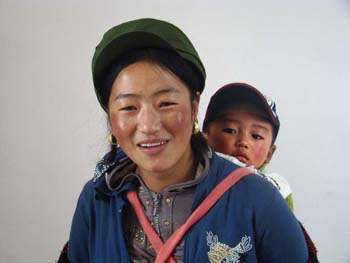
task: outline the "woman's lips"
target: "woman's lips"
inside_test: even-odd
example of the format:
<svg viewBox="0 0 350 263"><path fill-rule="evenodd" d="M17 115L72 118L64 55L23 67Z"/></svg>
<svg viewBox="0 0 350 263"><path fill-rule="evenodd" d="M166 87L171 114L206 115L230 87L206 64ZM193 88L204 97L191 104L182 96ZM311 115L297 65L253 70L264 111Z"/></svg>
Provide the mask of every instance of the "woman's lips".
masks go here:
<svg viewBox="0 0 350 263"><path fill-rule="evenodd" d="M154 140L150 141L144 141L136 145L144 152L152 155L157 154L164 150L169 140Z"/></svg>

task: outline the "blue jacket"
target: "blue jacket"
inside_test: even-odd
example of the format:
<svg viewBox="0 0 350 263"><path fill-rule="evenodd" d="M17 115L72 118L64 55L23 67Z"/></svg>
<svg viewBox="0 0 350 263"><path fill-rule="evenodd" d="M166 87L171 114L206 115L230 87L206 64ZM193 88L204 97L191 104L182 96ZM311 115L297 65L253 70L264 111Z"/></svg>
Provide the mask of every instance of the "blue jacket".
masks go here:
<svg viewBox="0 0 350 263"><path fill-rule="evenodd" d="M306 243L299 225L296 219L277 190L269 182L254 174L245 177L225 193L222 197L200 221L195 224L185 236L184 262L213 262L281 263L305 263L308 257ZM104 176L99 176L86 184L80 196L73 219L69 243L68 257L71 263L103 263L130 262L125 242L123 237L122 220L123 209L127 202L125 196L126 191L136 187L130 183L124 184L118 191L111 192L107 187ZM214 187L219 182L234 170L239 167L213 153L208 174L197 186L193 206L194 210Z"/></svg>

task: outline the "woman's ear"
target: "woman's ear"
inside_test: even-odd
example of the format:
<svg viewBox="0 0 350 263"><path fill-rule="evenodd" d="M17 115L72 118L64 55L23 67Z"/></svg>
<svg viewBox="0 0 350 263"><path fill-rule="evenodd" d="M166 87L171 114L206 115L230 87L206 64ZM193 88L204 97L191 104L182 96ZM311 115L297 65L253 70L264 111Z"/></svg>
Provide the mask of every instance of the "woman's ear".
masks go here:
<svg viewBox="0 0 350 263"><path fill-rule="evenodd" d="M194 119L196 119L198 114L199 108L200 97L200 93L198 92L196 92L195 96L192 102L192 113L194 117Z"/></svg>
<svg viewBox="0 0 350 263"><path fill-rule="evenodd" d="M272 145L269 150L268 154L267 155L267 159L266 157L265 163L268 164L272 158L274 153L275 152L277 147L276 145Z"/></svg>
<svg viewBox="0 0 350 263"><path fill-rule="evenodd" d="M111 119L110 116L108 109L107 112L107 126L109 133L112 133Z"/></svg>
<svg viewBox="0 0 350 263"><path fill-rule="evenodd" d="M207 131L202 131L202 134L204 138L208 141L208 137L209 139Z"/></svg>

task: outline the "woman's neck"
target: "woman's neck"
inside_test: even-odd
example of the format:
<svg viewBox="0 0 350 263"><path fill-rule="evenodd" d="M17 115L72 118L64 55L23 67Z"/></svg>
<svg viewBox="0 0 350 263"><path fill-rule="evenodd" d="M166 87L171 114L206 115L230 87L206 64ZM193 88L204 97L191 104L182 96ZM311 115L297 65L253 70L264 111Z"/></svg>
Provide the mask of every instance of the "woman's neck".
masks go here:
<svg viewBox="0 0 350 263"><path fill-rule="evenodd" d="M161 192L168 187L176 184L188 181L194 179L195 174L198 163L195 161L194 156L192 150L188 156L184 156L177 164L164 171L157 172L151 171L147 171L143 170L138 167L136 171L140 176L147 187L152 191L156 193L160 193Z"/></svg>

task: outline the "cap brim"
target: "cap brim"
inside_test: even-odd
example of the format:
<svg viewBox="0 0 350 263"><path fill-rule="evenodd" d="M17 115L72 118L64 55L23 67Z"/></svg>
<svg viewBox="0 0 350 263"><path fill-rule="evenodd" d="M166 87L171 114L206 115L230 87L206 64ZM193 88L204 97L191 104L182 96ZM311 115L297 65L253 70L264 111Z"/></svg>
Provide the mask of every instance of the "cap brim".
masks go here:
<svg viewBox="0 0 350 263"><path fill-rule="evenodd" d="M253 87L247 84L243 83L236 83L232 84L229 84L223 87L216 92L213 96L208 107L207 114L205 120L205 125L218 117L226 111L233 106L243 102L247 102L251 103L264 110L266 116L272 123L274 127L278 129L279 124L274 115L263 94Z"/></svg>

